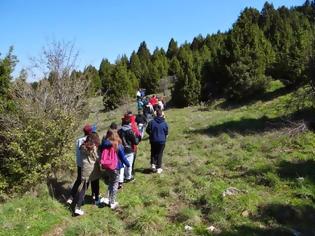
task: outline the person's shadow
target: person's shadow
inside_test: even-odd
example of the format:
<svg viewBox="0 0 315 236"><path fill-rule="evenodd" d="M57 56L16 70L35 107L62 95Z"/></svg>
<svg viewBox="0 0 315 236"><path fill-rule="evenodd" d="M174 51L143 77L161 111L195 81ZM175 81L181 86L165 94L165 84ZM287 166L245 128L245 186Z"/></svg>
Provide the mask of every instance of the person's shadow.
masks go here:
<svg viewBox="0 0 315 236"><path fill-rule="evenodd" d="M147 168L139 168L135 169L135 172L138 173L146 174L150 174L155 173L151 170L153 169Z"/></svg>

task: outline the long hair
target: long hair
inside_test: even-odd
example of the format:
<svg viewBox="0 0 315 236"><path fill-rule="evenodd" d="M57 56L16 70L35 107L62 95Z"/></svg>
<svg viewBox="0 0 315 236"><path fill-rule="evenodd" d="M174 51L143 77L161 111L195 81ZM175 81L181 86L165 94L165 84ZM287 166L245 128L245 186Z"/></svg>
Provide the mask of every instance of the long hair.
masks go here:
<svg viewBox="0 0 315 236"><path fill-rule="evenodd" d="M86 139L84 143L84 144L86 148L86 149L90 151L91 150L96 146L97 148L100 144L100 139L97 133L91 133L93 134L89 134Z"/></svg>
<svg viewBox="0 0 315 236"><path fill-rule="evenodd" d="M106 134L106 139L109 140L112 144L115 150L117 151L118 149L119 144L123 143L122 142L118 134L117 130L109 129Z"/></svg>

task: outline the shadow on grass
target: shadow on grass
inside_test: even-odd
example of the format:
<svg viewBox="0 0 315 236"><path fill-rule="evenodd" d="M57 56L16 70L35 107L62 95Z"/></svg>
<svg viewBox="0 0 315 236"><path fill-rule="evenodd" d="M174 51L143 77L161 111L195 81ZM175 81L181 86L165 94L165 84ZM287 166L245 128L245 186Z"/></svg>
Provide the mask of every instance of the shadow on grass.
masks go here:
<svg viewBox="0 0 315 236"><path fill-rule="evenodd" d="M47 180L47 184L49 192L49 195L53 198L57 200L64 205L66 205L66 201L69 196L70 188L69 182L65 181L60 181L56 178L51 178Z"/></svg>
<svg viewBox="0 0 315 236"><path fill-rule="evenodd" d="M138 168L134 170L136 173L148 174L152 174L155 173L151 170L153 169L148 168Z"/></svg>
<svg viewBox="0 0 315 236"><path fill-rule="evenodd" d="M223 133L236 133L244 135L256 133L264 132L269 130L280 129L290 126L290 123L285 120L296 121L303 120L307 123L312 120L315 114L314 110L310 109L305 109L291 114L287 116L283 116L274 118L270 118L266 116L263 116L257 119L253 118L244 118L240 120L234 121L236 120L229 121L221 124L209 126L208 128L198 129L200 130L187 131L187 133L193 133L206 134L210 136L217 136ZM313 123L311 123L313 127Z"/></svg>
<svg viewBox="0 0 315 236"><path fill-rule="evenodd" d="M281 178L288 179L296 179L300 177L306 178L315 183L315 161L313 160L296 160L298 161L293 161L291 162L287 161L283 161L279 163L278 169L278 173Z"/></svg>
<svg viewBox="0 0 315 236"><path fill-rule="evenodd" d="M267 228L263 228L248 226L238 226L240 227L235 227L233 230L233 232L223 232L218 235L223 236L240 236L238 235L247 236L294 236L293 232L287 229L282 228L278 227Z"/></svg>
<svg viewBox="0 0 315 236"><path fill-rule="evenodd" d="M264 93L265 94L258 95L250 99L245 100L243 101L233 102L229 100L224 101L224 102L217 105L216 108L222 108L220 109L230 110L239 108L243 106L254 104L255 102L260 101L265 102L270 101L278 97L283 96L290 93L296 89L291 88L283 87L273 91Z"/></svg>
<svg viewBox="0 0 315 236"><path fill-rule="evenodd" d="M252 217L254 221L263 223L266 227L258 228L260 227L245 226L247 225L235 227L231 232L223 232L219 235L315 235L315 228L314 224L315 220L315 208L310 205L303 205L295 206L283 204L266 204L268 205L263 205L258 208L258 213Z"/></svg>

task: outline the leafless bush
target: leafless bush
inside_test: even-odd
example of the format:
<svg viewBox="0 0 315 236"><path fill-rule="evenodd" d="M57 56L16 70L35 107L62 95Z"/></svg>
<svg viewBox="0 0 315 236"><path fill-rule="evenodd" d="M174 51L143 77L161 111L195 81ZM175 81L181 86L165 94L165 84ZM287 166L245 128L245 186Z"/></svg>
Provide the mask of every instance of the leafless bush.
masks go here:
<svg viewBox="0 0 315 236"><path fill-rule="evenodd" d="M43 48L41 55L37 58L32 58L33 68L35 76L39 77L39 82L37 88L33 90L31 97L32 102L38 105L37 109L46 112L46 113L57 109L67 113L71 113L78 114L83 110L86 104L86 95L89 81L83 77L70 76L76 67L76 62L78 55L78 51L75 50L73 42L65 42L53 41L48 44L48 46Z"/></svg>

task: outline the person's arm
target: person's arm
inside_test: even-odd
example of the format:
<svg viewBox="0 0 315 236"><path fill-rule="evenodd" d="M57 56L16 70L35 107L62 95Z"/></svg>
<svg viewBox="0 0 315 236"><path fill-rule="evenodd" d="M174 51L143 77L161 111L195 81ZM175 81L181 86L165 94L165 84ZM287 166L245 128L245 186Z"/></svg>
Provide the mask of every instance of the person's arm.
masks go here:
<svg viewBox="0 0 315 236"><path fill-rule="evenodd" d="M125 166L130 167L130 163L128 161L125 156L124 150L123 150L122 146L119 146L118 149L118 156L120 160Z"/></svg>
<svg viewBox="0 0 315 236"><path fill-rule="evenodd" d="M151 120L148 124L147 128L146 129L146 133L150 135L151 133L151 126L152 122Z"/></svg>
<svg viewBox="0 0 315 236"><path fill-rule="evenodd" d="M139 144L139 139L131 129L129 133L128 131L128 134L132 144L135 145Z"/></svg>
<svg viewBox="0 0 315 236"><path fill-rule="evenodd" d="M167 138L168 134L168 125L165 121L165 135Z"/></svg>

